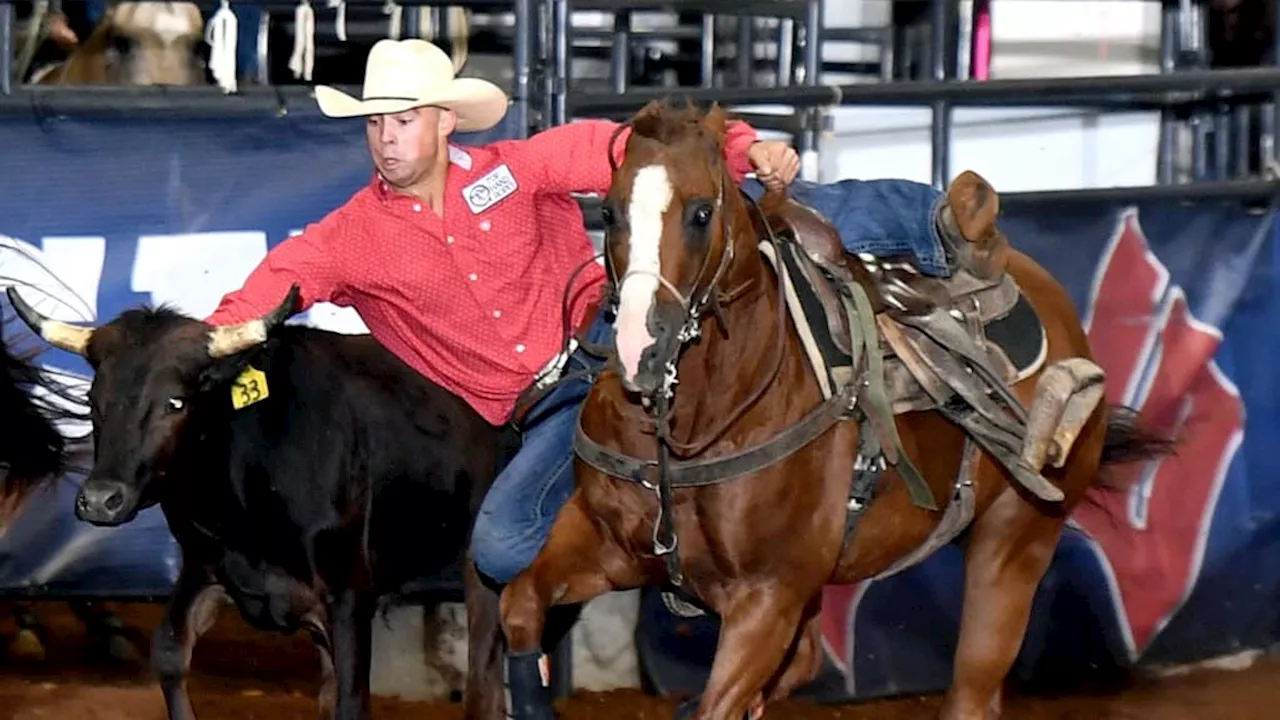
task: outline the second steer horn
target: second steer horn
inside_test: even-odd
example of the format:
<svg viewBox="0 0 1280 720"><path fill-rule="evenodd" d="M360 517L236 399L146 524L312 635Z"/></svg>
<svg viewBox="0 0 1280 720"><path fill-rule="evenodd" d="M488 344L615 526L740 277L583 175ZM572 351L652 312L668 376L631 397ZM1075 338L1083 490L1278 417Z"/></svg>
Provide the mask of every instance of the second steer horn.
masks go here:
<svg viewBox="0 0 1280 720"><path fill-rule="evenodd" d="M208 334L208 353L211 358L220 358L230 356L266 341L271 330L293 314L300 294L299 286L295 283L280 305L265 316L235 325L214 328Z"/></svg>

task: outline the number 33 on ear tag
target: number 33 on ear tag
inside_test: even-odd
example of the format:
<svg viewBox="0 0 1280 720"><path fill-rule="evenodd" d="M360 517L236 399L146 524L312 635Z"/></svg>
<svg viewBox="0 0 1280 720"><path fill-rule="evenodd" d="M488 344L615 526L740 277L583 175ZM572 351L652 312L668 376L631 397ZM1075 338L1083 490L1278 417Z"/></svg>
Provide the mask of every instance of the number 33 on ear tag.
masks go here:
<svg viewBox="0 0 1280 720"><path fill-rule="evenodd" d="M251 366L247 366L232 384L231 393L233 407L238 410L267 398L269 394L266 376L262 371Z"/></svg>

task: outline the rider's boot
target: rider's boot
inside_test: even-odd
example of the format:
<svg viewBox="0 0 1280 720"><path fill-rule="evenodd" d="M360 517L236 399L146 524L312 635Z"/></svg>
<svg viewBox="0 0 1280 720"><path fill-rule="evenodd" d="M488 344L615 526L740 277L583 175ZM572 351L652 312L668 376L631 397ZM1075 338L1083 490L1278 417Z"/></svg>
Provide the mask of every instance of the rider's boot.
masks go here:
<svg viewBox="0 0 1280 720"><path fill-rule="evenodd" d="M935 225L943 242L951 271L964 270L981 279L994 281L1004 274L1011 251L1007 238L996 226L996 219L999 213L999 198L995 190L980 175L966 170L951 183L934 218Z"/></svg>

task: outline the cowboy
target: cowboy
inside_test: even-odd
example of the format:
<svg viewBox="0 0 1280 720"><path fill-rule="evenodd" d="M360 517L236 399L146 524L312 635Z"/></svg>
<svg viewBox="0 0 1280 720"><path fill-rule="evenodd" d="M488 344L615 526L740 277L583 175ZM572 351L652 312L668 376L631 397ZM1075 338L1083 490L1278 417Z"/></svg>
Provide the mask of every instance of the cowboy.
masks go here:
<svg viewBox="0 0 1280 720"><path fill-rule="evenodd" d="M368 56L362 100L323 85L314 90L322 114L336 118L364 117L368 144L375 170L371 180L338 209L273 248L237 291L227 294L207 322L218 326L242 322L271 312L295 283L300 287L302 309L323 301L356 308L375 339L428 378L462 397L493 424L509 422L518 398L540 378L578 375L552 388L522 418L523 445L485 496L473 531L471 551L478 570L504 584L532 562L572 489L572 442L577 411L590 386L583 374L603 362L579 349L563 361L562 303L567 293L572 325L588 343L611 343L611 317L593 309L606 278L571 192L607 192L611 181L610 153L623 149L629 132L609 120L586 120L552 128L525 139L466 148L448 143L451 132L481 132L500 123L509 102L499 87L480 79L456 78L450 58L436 46L420 39L378 41ZM857 231L876 242L905 233L909 247L934 247L938 194L926 186L880 181L889 205L870 208ZM763 185L780 189L793 181L800 170L798 154L784 142L761 140L747 123L730 122L724 145L725 162L738 183L753 171ZM810 193L817 204L845 201L816 187Z"/></svg>

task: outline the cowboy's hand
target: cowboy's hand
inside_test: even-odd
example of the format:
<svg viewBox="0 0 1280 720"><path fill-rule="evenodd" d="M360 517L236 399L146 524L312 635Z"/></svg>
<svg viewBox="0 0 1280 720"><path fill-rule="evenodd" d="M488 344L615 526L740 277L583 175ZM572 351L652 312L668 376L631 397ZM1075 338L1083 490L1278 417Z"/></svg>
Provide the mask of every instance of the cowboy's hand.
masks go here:
<svg viewBox="0 0 1280 720"><path fill-rule="evenodd" d="M748 150L748 158L755 169L757 178L771 191L778 191L783 189L795 179L800 169L800 160L797 152L784 141L778 140L764 140L753 143Z"/></svg>

